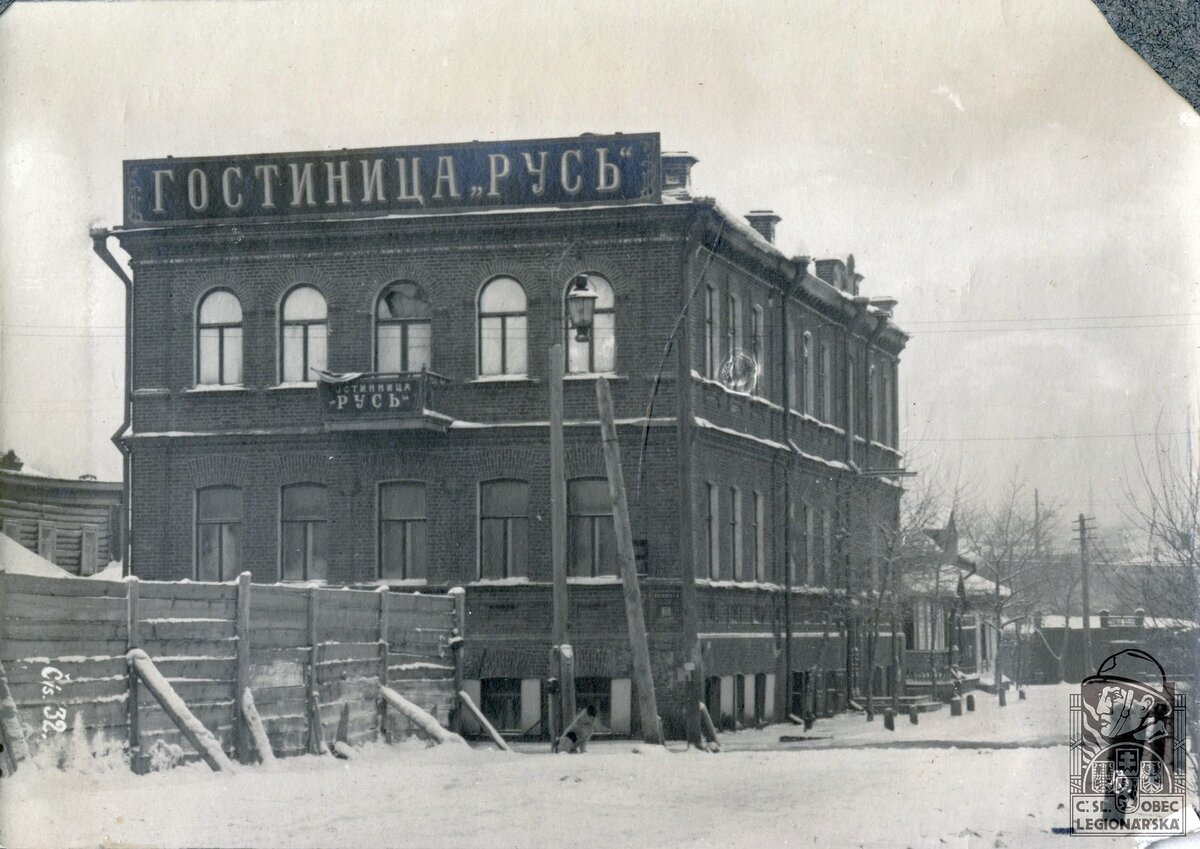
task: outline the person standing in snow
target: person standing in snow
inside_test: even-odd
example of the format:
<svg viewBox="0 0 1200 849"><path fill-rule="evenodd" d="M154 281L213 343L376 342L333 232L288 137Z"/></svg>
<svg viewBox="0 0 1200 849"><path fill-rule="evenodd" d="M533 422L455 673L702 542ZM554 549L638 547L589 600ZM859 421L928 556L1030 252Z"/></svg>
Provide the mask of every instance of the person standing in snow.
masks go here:
<svg viewBox="0 0 1200 849"><path fill-rule="evenodd" d="M597 711L595 705L588 705L586 709L580 713L562 735L552 743L552 753L556 753L561 750L571 753L582 753L586 751L587 744L595 730Z"/></svg>

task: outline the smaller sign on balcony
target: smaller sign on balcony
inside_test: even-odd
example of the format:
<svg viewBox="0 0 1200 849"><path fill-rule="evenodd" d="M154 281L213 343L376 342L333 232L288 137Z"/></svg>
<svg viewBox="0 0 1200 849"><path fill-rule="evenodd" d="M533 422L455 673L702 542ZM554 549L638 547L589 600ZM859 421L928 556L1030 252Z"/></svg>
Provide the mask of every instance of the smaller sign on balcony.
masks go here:
<svg viewBox="0 0 1200 849"><path fill-rule="evenodd" d="M325 420L329 429L346 429L428 427L444 430L450 419L431 411L431 383L444 378L429 372L399 373L360 373L338 374L320 372L318 387Z"/></svg>

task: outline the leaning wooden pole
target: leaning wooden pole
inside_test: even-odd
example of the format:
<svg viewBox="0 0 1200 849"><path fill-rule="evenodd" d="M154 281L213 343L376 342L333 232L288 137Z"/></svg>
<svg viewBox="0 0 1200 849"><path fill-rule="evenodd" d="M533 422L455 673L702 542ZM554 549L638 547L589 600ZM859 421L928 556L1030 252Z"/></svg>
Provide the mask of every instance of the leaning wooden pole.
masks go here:
<svg viewBox="0 0 1200 849"><path fill-rule="evenodd" d="M419 728L421 732L438 744L444 744L449 743L466 745L466 741L458 734L442 727L432 715L391 688L385 686L380 688L380 697L408 720Z"/></svg>
<svg viewBox="0 0 1200 849"><path fill-rule="evenodd" d="M8 767L4 774L9 776L16 771L20 761L29 760L30 750L14 699L10 691L3 665L0 663L0 736L4 743L3 757Z"/></svg>
<svg viewBox="0 0 1200 849"><path fill-rule="evenodd" d="M256 708L251 689L247 687L242 690L240 701L240 712L248 740L248 744L253 746L258 757L264 766L273 766L276 762L272 748L262 720Z"/></svg>
<svg viewBox="0 0 1200 849"><path fill-rule="evenodd" d="M495 728L487 719L471 698L464 690L459 692L459 698L463 706L471 715L500 749L507 752L512 752L511 748Z"/></svg>
<svg viewBox="0 0 1200 849"><path fill-rule="evenodd" d="M637 577L631 527L610 389L606 378L598 377L596 386L602 441L610 495L613 507L614 528L637 691L643 738L648 743L663 743L662 732L658 713L640 590Z"/></svg>
<svg viewBox="0 0 1200 849"><path fill-rule="evenodd" d="M211 732L199 721L157 669L149 656L142 649L132 649L126 654L130 666L150 691L163 709L206 762L215 771L235 772L235 767Z"/></svg>

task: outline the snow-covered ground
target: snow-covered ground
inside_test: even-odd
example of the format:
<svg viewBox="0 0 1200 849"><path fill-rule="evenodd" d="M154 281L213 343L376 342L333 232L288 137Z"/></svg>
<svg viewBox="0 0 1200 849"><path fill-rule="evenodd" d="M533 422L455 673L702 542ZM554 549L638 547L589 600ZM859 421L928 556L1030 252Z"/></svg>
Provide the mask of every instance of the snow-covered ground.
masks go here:
<svg viewBox="0 0 1200 849"><path fill-rule="evenodd" d="M507 754L488 749L413 745L364 747L352 762L310 756L282 761L276 769L241 768L235 776L218 775L199 764L138 778L117 769L98 774L26 768L4 782L0 797L0 839L7 847L100 845L213 846L611 847L906 846L998 847L1069 846L1073 839L1050 831L1068 824L1067 687L1031 688L1029 700L1000 709L982 696L976 714L951 719L946 709L911 727L905 719L892 734L858 716L818 723L808 734L838 739L779 744L779 735L805 734L790 724L724 736L725 753L671 752L626 741L600 742L583 755ZM1091 838L1087 846L1132 846L1131 840Z"/></svg>

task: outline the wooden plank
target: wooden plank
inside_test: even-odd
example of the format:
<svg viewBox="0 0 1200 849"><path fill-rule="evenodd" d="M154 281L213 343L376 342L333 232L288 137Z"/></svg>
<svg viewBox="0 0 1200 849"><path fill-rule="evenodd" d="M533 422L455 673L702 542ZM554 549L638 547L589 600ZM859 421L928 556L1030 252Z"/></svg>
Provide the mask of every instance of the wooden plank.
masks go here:
<svg viewBox="0 0 1200 849"><path fill-rule="evenodd" d="M122 622L126 621L126 604L123 598L39 595L13 592L8 594L6 616L15 618L60 620L73 619L89 621Z"/></svg>
<svg viewBox="0 0 1200 849"><path fill-rule="evenodd" d="M156 599L236 602L236 584L212 584L208 583L141 581L141 599Z"/></svg>
<svg viewBox="0 0 1200 849"><path fill-rule="evenodd" d="M48 641L82 639L111 640L124 640L126 635L125 624L121 622L108 621L32 619L14 618L10 617L3 622L3 634L5 639L24 640L30 641L43 640Z"/></svg>
<svg viewBox="0 0 1200 849"><path fill-rule="evenodd" d="M236 658L236 638L216 640L156 639L142 638L141 645L151 657L165 656L167 657Z"/></svg>
<svg viewBox="0 0 1200 849"><path fill-rule="evenodd" d="M392 614L399 616L411 611L444 611L452 616L454 611L454 602L451 597L444 595L433 595L397 593L391 593L390 605Z"/></svg>
<svg viewBox="0 0 1200 849"><path fill-rule="evenodd" d="M189 704L203 702L233 699L236 685L236 681L218 681L199 679L188 679L167 679L171 685L182 699Z"/></svg>
<svg viewBox="0 0 1200 849"><path fill-rule="evenodd" d="M205 618L234 620L236 614L236 603L228 600L211 601L201 600L175 600L158 598L156 599L141 599L139 608L141 616L145 618Z"/></svg>
<svg viewBox="0 0 1200 849"><path fill-rule="evenodd" d="M306 627L293 625L289 627L262 627L256 615L255 620L251 626L251 635L252 645L256 648L296 648L308 646L308 633Z"/></svg>
<svg viewBox="0 0 1200 849"><path fill-rule="evenodd" d="M324 684L337 681L368 677L372 680L378 682L379 665L378 660L367 660L365 661L346 661L334 664L322 663L318 668L318 683Z"/></svg>
<svg viewBox="0 0 1200 849"><path fill-rule="evenodd" d="M28 660L34 658L47 658L52 661L56 661L60 658L116 657L122 656L126 650L126 640L84 640L80 639L48 641L12 640L5 639L2 644L0 660L9 661Z"/></svg>
<svg viewBox="0 0 1200 849"><path fill-rule="evenodd" d="M84 660L68 662L61 661L51 664L41 662L15 661L5 664L10 683L42 683L43 677L42 670L49 668L58 672L49 675L57 680L60 675L73 680L111 677L123 675L127 669L127 662L123 656L118 656L96 660Z"/></svg>
<svg viewBox="0 0 1200 849"><path fill-rule="evenodd" d="M74 726L76 714L82 714L84 727L128 727L128 713L125 697L118 700L99 702L87 700L81 703L62 705L68 709L65 721L68 729ZM16 705L23 724L34 732L34 738L43 731L44 708L46 703L41 701L34 703Z"/></svg>
<svg viewBox="0 0 1200 849"><path fill-rule="evenodd" d="M253 589L256 621L260 615L270 616L275 615L298 616L303 617L307 609L306 589L252 584Z"/></svg>
<svg viewBox="0 0 1200 849"><path fill-rule="evenodd" d="M443 679L453 681L455 677L455 667L441 663L407 663L389 667L388 674L391 679L400 682L408 680Z"/></svg>
<svg viewBox="0 0 1200 849"><path fill-rule="evenodd" d="M1 573L0 578L6 592L26 594L65 597L102 597L124 599L126 590L123 582L115 582L95 580L79 581L67 581L57 578L48 578L11 573Z"/></svg>
<svg viewBox="0 0 1200 849"><path fill-rule="evenodd" d="M249 677L250 685L257 693L264 688L290 686L303 687L305 680L305 663L289 660L281 660L274 662L254 662L250 664Z"/></svg>
<svg viewBox="0 0 1200 849"><path fill-rule="evenodd" d="M455 628L455 618L453 614L442 611L412 611L406 613L392 614L389 630L389 637L396 634L416 629L425 630L430 630L449 633Z"/></svg>
<svg viewBox="0 0 1200 849"><path fill-rule="evenodd" d="M223 727L232 728L235 716L234 706L230 703L225 705L192 704L187 706L191 714L206 728L211 731ZM143 734L153 731L178 730L177 724L170 714L157 706L150 707L143 705L141 709L140 726Z"/></svg>
<svg viewBox="0 0 1200 849"><path fill-rule="evenodd" d="M98 698L108 698L126 693L128 684L127 677L122 675L110 678L57 680L52 683L57 689L50 689L51 681L35 682L9 682L9 689L16 702L23 704L52 704L77 703Z"/></svg>
<svg viewBox="0 0 1200 849"><path fill-rule="evenodd" d="M373 647L377 642L378 630L376 626L355 628L340 627L336 626L327 628L323 625L321 630L323 640L327 643L370 643Z"/></svg>
<svg viewBox="0 0 1200 849"><path fill-rule="evenodd" d="M336 643L322 642L323 649L322 662L332 662L342 660L372 660L378 658L378 645L375 639L367 642L353 643Z"/></svg>
<svg viewBox="0 0 1200 849"><path fill-rule="evenodd" d="M369 705L372 712L374 711L374 703L379 691L379 684L377 679L373 676L368 678L363 677L332 681L319 685L319 692L322 705L330 704L343 701L359 701Z"/></svg>
<svg viewBox="0 0 1200 849"><path fill-rule="evenodd" d="M378 604L374 591L342 589L336 590L323 590L319 591L321 595L320 606L323 612L327 610L331 612L349 612L360 611L375 614L378 608Z"/></svg>
<svg viewBox="0 0 1200 849"><path fill-rule="evenodd" d="M511 748L474 703L470 696L464 691L459 691L458 697L463 707L485 731L501 750L511 753Z"/></svg>
<svg viewBox="0 0 1200 849"><path fill-rule="evenodd" d="M236 639L236 622L227 620L192 619L178 620L144 619L139 622L142 640L148 642L154 640L188 640L203 641Z"/></svg>
<svg viewBox="0 0 1200 849"><path fill-rule="evenodd" d="M232 658L216 659L188 658L184 657L175 659L159 657L154 660L161 674L169 680L179 678L207 678L233 681L236 677L236 660Z"/></svg>

